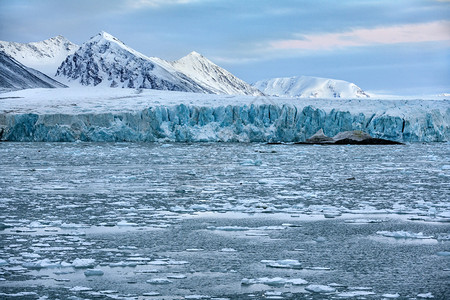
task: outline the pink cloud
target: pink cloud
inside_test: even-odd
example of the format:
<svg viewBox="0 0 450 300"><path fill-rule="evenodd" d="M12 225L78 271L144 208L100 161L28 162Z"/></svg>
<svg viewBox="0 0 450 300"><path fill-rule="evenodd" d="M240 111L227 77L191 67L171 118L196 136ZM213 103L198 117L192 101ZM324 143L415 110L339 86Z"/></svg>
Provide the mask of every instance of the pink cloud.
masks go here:
<svg viewBox="0 0 450 300"><path fill-rule="evenodd" d="M387 27L381 27L370 29L356 29L351 31L339 33L330 33L310 35L303 35L301 39L282 40L270 42L271 49L304 49L308 50L329 49L341 47L363 46L377 44L415 43L423 42L444 41L450 41L450 21L437 21L435 22L403 25Z"/></svg>

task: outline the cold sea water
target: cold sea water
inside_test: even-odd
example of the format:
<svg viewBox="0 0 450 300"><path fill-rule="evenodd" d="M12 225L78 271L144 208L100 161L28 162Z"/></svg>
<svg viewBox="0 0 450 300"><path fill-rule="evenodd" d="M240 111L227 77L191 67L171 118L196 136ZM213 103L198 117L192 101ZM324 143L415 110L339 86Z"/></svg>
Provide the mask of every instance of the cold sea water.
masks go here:
<svg viewBox="0 0 450 300"><path fill-rule="evenodd" d="M0 299L335 299L354 298L377 299L419 299L423 298L450 299L450 143L410 144L398 146L318 146L212 143L0 143Z"/></svg>

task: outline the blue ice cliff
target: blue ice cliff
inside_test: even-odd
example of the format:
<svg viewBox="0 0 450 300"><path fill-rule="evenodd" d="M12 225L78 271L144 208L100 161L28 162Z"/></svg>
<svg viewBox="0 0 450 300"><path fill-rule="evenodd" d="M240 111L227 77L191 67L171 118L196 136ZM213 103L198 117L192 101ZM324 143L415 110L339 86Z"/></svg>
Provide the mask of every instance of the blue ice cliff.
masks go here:
<svg viewBox="0 0 450 300"><path fill-rule="evenodd" d="M168 141L179 142L291 142L304 141L322 128L327 136L333 136L341 131L360 130L368 133L374 137L403 142L441 142L450 140L450 108L428 111L419 118L415 115L399 117L386 114L353 114L347 111L332 110L327 112L322 109L311 106L300 108L289 104L231 105L214 107L180 104L171 106L153 106L143 110L134 112L68 114L52 113L0 113L0 141L68 142L78 141L109 142L123 141L142 142Z"/></svg>

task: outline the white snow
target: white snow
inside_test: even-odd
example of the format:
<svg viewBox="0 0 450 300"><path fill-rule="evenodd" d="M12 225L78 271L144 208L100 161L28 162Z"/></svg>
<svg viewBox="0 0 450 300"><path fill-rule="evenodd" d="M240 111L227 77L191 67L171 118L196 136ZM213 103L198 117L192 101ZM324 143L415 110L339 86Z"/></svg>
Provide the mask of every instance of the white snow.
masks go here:
<svg viewBox="0 0 450 300"><path fill-rule="evenodd" d="M174 106L179 104L212 107L232 105L270 104L277 105L291 105L301 109L308 106L312 106L322 109L326 112L339 108L340 111L348 111L354 114L376 114L402 117L407 116L413 116L417 118L424 118L426 113L435 110L445 113L450 106L450 101L444 100L370 100L318 99L304 99L298 100L286 97L267 97L217 95L153 90L147 90L137 93L135 89L115 89L96 87L80 87L76 88L56 89L32 89L3 93L0 98L0 113L12 113L71 114L130 112L137 112L153 106Z"/></svg>
<svg viewBox="0 0 450 300"><path fill-rule="evenodd" d="M169 62L175 69L181 72L201 85L206 87L216 94L226 94L235 95L244 94L257 96L262 94L261 92L222 68L218 66L197 52L194 51L184 57L171 63Z"/></svg>
<svg viewBox="0 0 450 300"><path fill-rule="evenodd" d="M434 298L433 294L430 292L428 293L422 293L417 295L418 298Z"/></svg>
<svg viewBox="0 0 450 300"><path fill-rule="evenodd" d="M258 81L253 85L267 95L274 96L284 96L304 98L368 98L369 96L360 88L354 84L341 80L304 76L297 77L276 78Z"/></svg>
<svg viewBox="0 0 450 300"><path fill-rule="evenodd" d="M57 69L66 58L68 55L72 54L77 50L79 46L72 43L63 36L58 36L40 42L22 43L0 41L0 50L3 50L7 54L26 66L37 70L53 78Z"/></svg>

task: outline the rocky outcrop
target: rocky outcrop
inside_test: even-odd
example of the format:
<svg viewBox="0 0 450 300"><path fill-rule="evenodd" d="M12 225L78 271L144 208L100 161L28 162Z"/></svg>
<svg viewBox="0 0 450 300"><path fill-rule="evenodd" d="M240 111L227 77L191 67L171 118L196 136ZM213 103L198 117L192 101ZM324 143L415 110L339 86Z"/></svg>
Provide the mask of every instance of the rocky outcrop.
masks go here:
<svg viewBox="0 0 450 300"><path fill-rule="evenodd" d="M386 139L372 137L371 135L365 132L358 130L341 132L336 135L332 138L325 135L322 128L318 132L309 138L304 142L299 142L295 144L301 144L340 145L346 144L357 145L398 145L403 143Z"/></svg>

